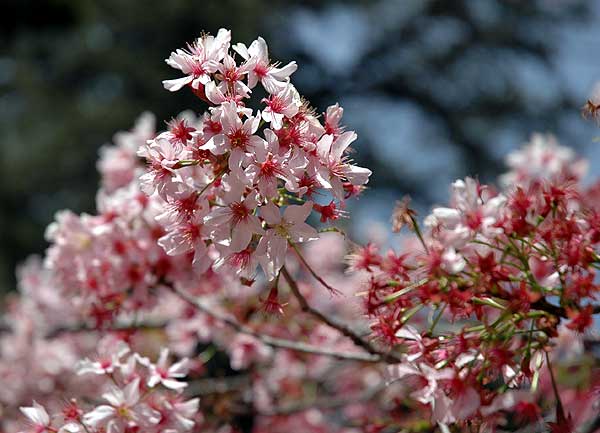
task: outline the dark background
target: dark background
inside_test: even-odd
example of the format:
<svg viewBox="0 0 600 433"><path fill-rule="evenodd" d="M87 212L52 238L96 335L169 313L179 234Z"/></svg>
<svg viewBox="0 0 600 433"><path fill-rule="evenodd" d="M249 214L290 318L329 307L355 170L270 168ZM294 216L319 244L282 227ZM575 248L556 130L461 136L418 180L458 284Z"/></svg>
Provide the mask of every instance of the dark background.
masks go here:
<svg viewBox="0 0 600 433"><path fill-rule="evenodd" d="M249 43L261 34L269 44L272 58L284 62L295 59L300 66L293 79L298 88L320 112L338 100L345 108L345 123L360 134L355 161L374 170L372 188L352 211L360 229L385 226L395 200L408 192L420 208L446 200L449 182L461 176L478 174L483 181L493 180L502 170L505 153L523 143L533 131L551 132L592 160L591 172L599 175L600 150L594 141L596 126L582 120L579 111L600 75L600 2L580 0L447 0L307 1L135 1L113 0L43 1L1 0L0 23L0 291L14 288L14 266L28 255L45 251L43 232L57 210L68 207L78 212L93 212L98 179L95 165L98 150L117 130L130 128L137 115L145 110L153 111L162 122L186 108L204 110L203 105L186 91L170 94L161 87L161 80L180 76L163 62L170 52L206 31L214 33L220 26L233 29L233 41Z"/></svg>

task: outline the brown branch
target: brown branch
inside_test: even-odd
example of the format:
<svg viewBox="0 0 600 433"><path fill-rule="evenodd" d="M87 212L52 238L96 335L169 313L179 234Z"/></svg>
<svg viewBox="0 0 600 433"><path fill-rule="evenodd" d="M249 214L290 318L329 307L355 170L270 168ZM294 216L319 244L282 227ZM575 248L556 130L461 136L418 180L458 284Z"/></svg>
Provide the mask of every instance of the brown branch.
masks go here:
<svg viewBox="0 0 600 433"><path fill-rule="evenodd" d="M100 332L105 331L112 332L127 331L150 330L164 329L168 322L164 321L146 321L148 322L130 323L116 323L107 327L97 327L84 323L67 326L63 326L55 328L46 333L44 337L47 339L55 338L63 334L87 332L92 332L96 331Z"/></svg>
<svg viewBox="0 0 600 433"><path fill-rule="evenodd" d="M267 345L277 348L285 349L317 355L327 356L339 359L366 362L379 362L383 359L377 352L366 353L342 352L295 341L278 338L263 334L254 330L251 328L240 323L228 316L218 312L205 305L197 298L182 290L173 287L169 287L174 293L200 311L224 323L238 332L252 336Z"/></svg>
<svg viewBox="0 0 600 433"><path fill-rule="evenodd" d="M566 310L562 307L551 304L544 298L542 298L537 301L531 304L531 308L536 310L540 310L561 318L567 318Z"/></svg>
<svg viewBox="0 0 600 433"><path fill-rule="evenodd" d="M321 322L339 331L340 333L349 338L358 346L363 348L369 353L389 362L396 363L402 361L398 357L390 353L386 353L379 350L370 342L359 335L347 324L325 315L323 313L309 305L306 299L300 291L298 286L295 281L284 266L281 270L281 272L288 284L293 294L296 298L302 310L311 315Z"/></svg>
<svg viewBox="0 0 600 433"><path fill-rule="evenodd" d="M70 325L62 325L50 330L43 335L43 339L50 339L58 337L64 334L69 334L86 332L103 331L114 332L125 331L152 330L163 329L167 325L167 321L148 321L134 324L130 323L116 323L106 327L97 327L87 323L78 323ZM14 331L12 327L5 323L0 323L0 334L5 333L10 333Z"/></svg>
<svg viewBox="0 0 600 433"><path fill-rule="evenodd" d="M267 345L277 348L286 349L310 354L327 356L339 359L375 363L379 362L383 359L378 352L372 350L368 353L352 352L345 352L324 348L301 342L269 336L256 331L251 328L240 323L226 315L217 312L203 304L200 300L181 290L165 285L180 297L202 312L226 324L238 332L252 336ZM135 324L115 324L107 328L98 328L85 323L81 323L72 325L60 326L51 330L44 335L45 340L55 338L63 334L99 331L128 331L162 329L166 326L167 322L143 322ZM8 324L0 323L0 333L13 331Z"/></svg>
<svg viewBox="0 0 600 433"><path fill-rule="evenodd" d="M292 292L299 302L302 311L308 313L321 322L338 331L343 335L351 339L356 345L364 349L369 353L351 352L345 352L324 348L301 342L269 336L261 333L240 323L228 316L214 310L203 304L200 300L186 292L167 284L163 285L200 311L226 324L238 332L252 336L267 345L277 348L285 349L312 354L332 357L337 359L376 363L384 360L391 363L397 363L402 360L394 354L381 351L370 342L355 332L349 325L334 318L326 316L318 310L309 305L306 299L301 293L295 281L284 266L281 271ZM47 339L55 338L66 333L72 333L102 331L133 331L143 329L161 329L166 326L166 322L144 322L135 324L116 324L107 328L98 328L85 323L61 326L51 330L43 336ZM0 332L11 332L11 327L5 323L0 323Z"/></svg>
<svg viewBox="0 0 600 433"><path fill-rule="evenodd" d="M249 375L237 375L218 378L214 378L200 379L189 382L188 386L185 390L186 394L192 397L199 397L217 394L224 394L229 393L250 385L251 383Z"/></svg>
<svg viewBox="0 0 600 433"><path fill-rule="evenodd" d="M541 310L560 318L568 318L567 310L563 307L554 305L548 302L545 298L541 298L541 299L531 304L531 307L537 310ZM594 315L600 313L600 305L595 305L597 306L593 306L592 314Z"/></svg>

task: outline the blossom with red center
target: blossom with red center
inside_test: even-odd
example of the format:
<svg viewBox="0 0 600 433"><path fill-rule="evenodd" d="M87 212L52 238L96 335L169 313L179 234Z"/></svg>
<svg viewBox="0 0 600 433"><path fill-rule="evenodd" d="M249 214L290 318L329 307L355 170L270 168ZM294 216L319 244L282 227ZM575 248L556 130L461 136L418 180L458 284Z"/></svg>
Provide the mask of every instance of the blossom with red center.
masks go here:
<svg viewBox="0 0 600 433"><path fill-rule="evenodd" d="M182 190L175 195L171 196L163 205L163 212L156 216L156 220L165 226L173 223L189 221L196 216L201 215L205 215L209 207L208 203L205 198L200 196L198 191L186 188Z"/></svg>
<svg viewBox="0 0 600 433"><path fill-rule="evenodd" d="M179 49L172 53L166 61L168 65L183 72L186 76L181 78L163 81L164 87L170 91L177 91L189 83L194 90L210 81L210 75L218 70L219 63L225 56L229 48L231 37L230 31L225 29L220 29L216 36L206 35L199 38L191 44L189 44L187 50Z"/></svg>
<svg viewBox="0 0 600 433"><path fill-rule="evenodd" d="M193 265L200 271L206 271L212 262L207 255L208 250L205 241L205 237L209 234L204 227L204 220L205 212L197 212L187 220L179 220L167 226L167 233L158 239L158 243L165 251L168 255L175 256L193 252Z"/></svg>
<svg viewBox="0 0 600 433"><path fill-rule="evenodd" d="M278 67L277 65L271 64L268 53L268 48L264 39L260 37L248 47L241 43L234 45L233 48L240 56L248 62L252 62L253 68L248 73L248 84L249 88L254 88L259 81L270 94L276 93L285 87L291 74L296 71L297 65L293 61L282 67Z"/></svg>
<svg viewBox="0 0 600 433"><path fill-rule="evenodd" d="M328 205L322 205L315 203L313 207L315 211L321 214L320 221L324 223L330 221L334 221L344 215L344 211L332 200Z"/></svg>
<svg viewBox="0 0 600 433"><path fill-rule="evenodd" d="M343 182L348 181L354 185L362 185L366 184L371 173L368 169L352 165L347 160L345 153L350 145L357 137L355 133L348 131L336 138L332 135L324 135L317 144L317 153L321 164L315 168L315 173L320 184L325 188L331 190L334 196L340 200L344 198L344 189Z"/></svg>
<svg viewBox="0 0 600 433"><path fill-rule="evenodd" d="M188 125L185 118L181 118L179 119L174 119L168 124L170 133L175 141L181 144L185 144L192 139L192 133L197 130L193 127Z"/></svg>
<svg viewBox="0 0 600 433"><path fill-rule="evenodd" d="M279 144L282 149L288 150L294 147L300 147L303 142L303 137L302 124L293 122L283 126L283 127L274 131L278 138Z"/></svg>
<svg viewBox="0 0 600 433"><path fill-rule="evenodd" d="M189 361L186 357L169 366L168 363L169 351L166 347L161 350L160 356L156 364L150 364L150 375L147 383L149 387L153 388L160 383L167 388L175 390L180 390L186 387L188 383L177 380L183 378L188 374L188 367Z"/></svg>
<svg viewBox="0 0 600 433"><path fill-rule="evenodd" d="M32 425L33 433L54 433L58 431L51 427L50 418L45 408L39 404L35 401L33 401L33 407L20 407L20 411L26 416Z"/></svg>
<svg viewBox="0 0 600 433"><path fill-rule="evenodd" d="M149 166L149 170L140 178L141 184L141 189L149 195L156 191L166 199L170 195L176 192L177 186L175 182L178 176L176 168L181 159L187 159L186 151L182 148L178 150L167 138L158 138L138 150L138 155L145 158L148 162Z"/></svg>
<svg viewBox="0 0 600 433"><path fill-rule="evenodd" d="M299 192L299 196L305 195L311 197L316 191L319 187L319 183L316 177L312 176L305 172L300 178L298 182Z"/></svg>
<svg viewBox="0 0 600 433"><path fill-rule="evenodd" d="M226 102L221 105L220 110L220 121L223 129L220 133L213 136L200 148L209 150L216 155L221 155L228 151L232 151L229 157L229 166L232 171L238 169L247 158L246 153L251 152L257 147L263 145L264 139L254 134L257 130L261 119L257 117L248 117L243 123L238 113L237 105L233 102Z"/></svg>
<svg viewBox="0 0 600 433"><path fill-rule="evenodd" d="M253 234L262 234L263 230L260 221L254 212L259 203L257 195L253 192L243 197L244 185L231 178L230 189L224 198L224 206L213 210L206 216L205 223L212 237L219 243L228 245L234 252L244 250L249 244L252 238Z"/></svg>
<svg viewBox="0 0 600 433"><path fill-rule="evenodd" d="M246 176L255 184L259 192L266 198L275 198L278 194L277 190L279 181L285 181L284 186L287 191L292 192L299 192L300 188L298 184L298 174L302 172L307 163L306 159L299 151L291 154L280 155L277 136L271 130L265 130L265 134L266 140L262 146L256 146L254 154L254 158L248 166L245 171Z"/></svg>
<svg viewBox="0 0 600 433"><path fill-rule="evenodd" d="M261 216L268 225L268 229L259 242L257 249L261 255L261 264L268 279L272 281L278 274L285 261L286 254L288 249L288 242L300 243L318 239L318 234L316 230L305 222L312 210L313 205L312 202L306 202L302 206L296 205L291 205L286 207L282 215L277 207L271 201L266 205L261 207Z"/></svg>
<svg viewBox="0 0 600 433"><path fill-rule="evenodd" d="M263 99L263 101L267 106L262 113L262 117L265 121L270 123L271 127L276 130L282 128L284 118L292 118L298 113L301 106L300 96L294 86L289 84L278 93L272 95L268 98Z"/></svg>
<svg viewBox="0 0 600 433"><path fill-rule="evenodd" d="M343 108L336 103L335 105L329 106L324 114L325 134L331 135L335 138L339 137L344 131L344 127L339 124L343 115Z"/></svg>
<svg viewBox="0 0 600 433"><path fill-rule="evenodd" d="M213 269L220 271L226 271L232 273L240 277L240 282L244 285L251 286L254 282L258 265L259 265L259 256L254 246L249 246L239 251L233 251L229 245L216 245L220 253L220 257L215 262Z"/></svg>
<svg viewBox="0 0 600 433"><path fill-rule="evenodd" d="M145 418L146 422L154 423L158 415L153 411L148 411L145 406L139 403L140 397L139 388L140 382L139 378L136 378L122 389L115 386L101 396L108 402L108 404L100 405L83 415L83 423L95 429L105 428L108 431L119 431L129 426L131 422L140 422Z"/></svg>
<svg viewBox="0 0 600 433"><path fill-rule="evenodd" d="M351 254L347 256L347 261L352 271L366 270L370 270L372 266L378 266L382 264L381 256L380 258L378 248L374 243L369 243L365 246L360 246L354 249L355 250Z"/></svg>
<svg viewBox="0 0 600 433"><path fill-rule="evenodd" d="M81 375L85 374L108 375L112 374L121 364L122 358L130 352L129 346L121 342L113 351L99 355L98 356L96 361L92 361L88 358L83 359L77 363L76 370L77 374Z"/></svg>
<svg viewBox="0 0 600 433"><path fill-rule="evenodd" d="M559 145L558 141L552 134L532 134L530 141L523 148L509 154L506 161L511 170L500 178L501 184L506 185L519 185L524 188L543 180L561 181L568 180L579 180L584 176L587 170L587 165L585 161L576 159L573 150Z"/></svg>

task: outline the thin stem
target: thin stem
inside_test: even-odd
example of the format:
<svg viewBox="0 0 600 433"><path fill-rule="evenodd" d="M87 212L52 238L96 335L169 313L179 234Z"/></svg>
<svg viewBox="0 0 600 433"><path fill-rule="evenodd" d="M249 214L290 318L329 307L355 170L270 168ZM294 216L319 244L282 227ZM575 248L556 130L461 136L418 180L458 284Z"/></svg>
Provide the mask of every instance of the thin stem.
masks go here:
<svg viewBox="0 0 600 433"><path fill-rule="evenodd" d="M198 196L200 196L222 176L227 171L227 167L225 167L219 171L215 176L213 180L212 180L199 191Z"/></svg>
<svg viewBox="0 0 600 433"><path fill-rule="evenodd" d="M385 297L383 300L384 303L389 303L394 301L415 289L427 283L429 280L425 278L420 280L419 281L404 287L404 288ZM400 283L396 283L395 281L391 281L386 284L389 286L400 285Z"/></svg>
<svg viewBox="0 0 600 433"><path fill-rule="evenodd" d="M317 231L320 233L327 233L332 232L341 234L345 239L347 235L345 232L337 227L328 227L326 228L322 228Z"/></svg>
<svg viewBox="0 0 600 433"><path fill-rule="evenodd" d="M293 200L297 202L298 203L302 203L302 204L306 202L306 200L300 198L289 194L284 193L282 196L289 200Z"/></svg>
<svg viewBox="0 0 600 433"><path fill-rule="evenodd" d="M549 356L548 351L545 351L545 355L548 369L550 375L552 387L557 401L557 418L559 417L559 413L564 419L564 411L561 399L558 390L554 375L551 364Z"/></svg>
<svg viewBox="0 0 600 433"><path fill-rule="evenodd" d="M202 162L199 160L179 160L175 165L173 168L177 169L185 167L194 166L199 164Z"/></svg>
<svg viewBox="0 0 600 433"><path fill-rule="evenodd" d="M291 241L288 241L290 245L294 250L301 262L304 266L314 278L326 288L333 294L341 294L341 292L331 286L326 282L316 273L305 259L301 253L299 249L296 244Z"/></svg>
<svg viewBox="0 0 600 433"><path fill-rule="evenodd" d="M414 216L409 214L409 216L411 220L414 231L422 245L423 246L426 253L429 254L429 250L425 242L421 231L418 223L414 217Z"/></svg>
<svg viewBox="0 0 600 433"><path fill-rule="evenodd" d="M415 315L425 307L425 305L423 304L419 304L415 306L406 311L406 313L402 316L400 320L401 324L405 324L407 322Z"/></svg>
<svg viewBox="0 0 600 433"><path fill-rule="evenodd" d="M78 421L78 424L82 426L86 432L86 433L90 433L90 431L86 425L81 421Z"/></svg>
<svg viewBox="0 0 600 433"><path fill-rule="evenodd" d="M444 303L444 305L440 308L438 313L432 323L429 329L428 334L432 336L435 329L435 328L439 322L448 304Z"/></svg>
<svg viewBox="0 0 600 433"><path fill-rule="evenodd" d="M401 360L394 355L382 352L372 345L371 343L360 336L347 324L325 315L318 310L309 305L306 299L301 293L297 284L288 271L285 266L281 268L281 273L289 285L290 289L300 305L302 311L310 314L318 320L335 329L352 340L357 345L363 348L373 355L377 356L381 359L385 359L391 362L398 362Z"/></svg>

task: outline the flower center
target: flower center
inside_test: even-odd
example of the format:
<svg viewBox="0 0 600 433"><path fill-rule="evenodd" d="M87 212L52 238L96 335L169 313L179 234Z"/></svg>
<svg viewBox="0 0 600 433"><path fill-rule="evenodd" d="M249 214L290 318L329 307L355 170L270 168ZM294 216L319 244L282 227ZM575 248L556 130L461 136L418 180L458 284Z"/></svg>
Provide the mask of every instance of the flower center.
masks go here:
<svg viewBox="0 0 600 433"><path fill-rule="evenodd" d="M235 226L242 221L246 220L250 214L250 210L241 202L235 202L230 205L232 216L232 221Z"/></svg>
<svg viewBox="0 0 600 433"><path fill-rule="evenodd" d="M273 160L273 156L270 154L267 160L261 164L260 169L260 173L261 177L272 177L278 174L281 176L282 172L278 164Z"/></svg>
<svg viewBox="0 0 600 433"><path fill-rule="evenodd" d="M237 268L244 268L248 266L251 260L251 252L250 248L245 248L247 249L235 253L230 256L228 261L231 266Z"/></svg>
<svg viewBox="0 0 600 433"><path fill-rule="evenodd" d="M131 417L131 415L130 411L128 407L124 405L122 405L116 408L117 415L121 418L127 419Z"/></svg>
<svg viewBox="0 0 600 433"><path fill-rule="evenodd" d="M254 73L260 78L262 78L266 76L268 72L268 65L261 63L260 63L256 65L254 69Z"/></svg>
<svg viewBox="0 0 600 433"><path fill-rule="evenodd" d="M240 149L245 150L248 143L248 136L243 130L239 129L228 135L228 137L231 143L231 147Z"/></svg>

